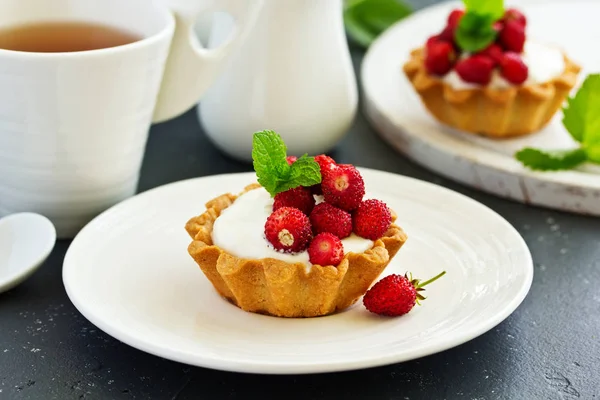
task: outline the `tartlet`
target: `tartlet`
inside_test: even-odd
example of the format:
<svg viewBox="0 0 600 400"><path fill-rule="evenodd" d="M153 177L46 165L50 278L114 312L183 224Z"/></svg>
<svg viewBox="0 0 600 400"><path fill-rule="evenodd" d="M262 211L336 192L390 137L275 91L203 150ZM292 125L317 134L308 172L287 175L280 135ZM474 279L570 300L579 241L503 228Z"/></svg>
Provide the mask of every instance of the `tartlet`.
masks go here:
<svg viewBox="0 0 600 400"><path fill-rule="evenodd" d="M564 55L565 68L562 74L547 82L504 88L478 87L467 89L456 89L438 77L427 73L424 64L424 48L419 48L412 51L409 59L403 66L403 70L428 111L440 122L463 131L499 138L519 136L538 131L546 125L561 107L565 99L576 84L580 66Z"/></svg>
<svg viewBox="0 0 600 400"><path fill-rule="evenodd" d="M327 266L313 265L309 268L303 263L291 263L271 258L257 259L245 259L229 253L213 243L212 235L213 225L222 212L234 203L238 196L228 193L219 196L206 203L206 211L200 215L189 220L185 227L192 240L188 247L188 252L221 296L245 311L281 317L312 317L328 315L344 309L355 303L369 288L382 272L405 242L407 237L403 230L393 222L384 235L375 241L371 249L359 254L347 253L337 266ZM259 188L258 183L247 186L242 193Z"/></svg>
<svg viewBox="0 0 600 400"><path fill-rule="evenodd" d="M538 131L546 125L561 107L576 83L581 68L560 49L527 39L527 18L522 12L514 8L505 9L501 2L466 2L466 9L453 9L448 16L446 25L440 33L429 37L423 46L413 49L408 60L403 65L403 71L426 108L435 119L444 124L466 132L497 138L504 138L525 135Z"/></svg>

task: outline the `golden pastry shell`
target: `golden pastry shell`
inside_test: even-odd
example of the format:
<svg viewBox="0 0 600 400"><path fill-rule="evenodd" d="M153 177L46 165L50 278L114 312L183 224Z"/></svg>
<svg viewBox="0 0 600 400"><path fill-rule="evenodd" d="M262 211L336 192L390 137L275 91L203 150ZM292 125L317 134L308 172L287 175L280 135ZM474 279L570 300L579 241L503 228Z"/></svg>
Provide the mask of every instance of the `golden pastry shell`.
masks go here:
<svg viewBox="0 0 600 400"><path fill-rule="evenodd" d="M355 303L368 289L382 272L408 238L401 228L393 223L384 236L375 241L372 248L360 254L348 253L337 267L313 265L309 268L303 263L290 263L271 258L259 259L244 259L229 253L213 243L212 238L213 225L223 210L230 206L238 196L230 194L224 194L206 202L206 212L189 220L185 227L192 240L188 247L188 252L198 265L220 295L241 309L251 312L283 317L311 317L327 315L344 309ZM245 188L244 192L256 189L261 186L254 184Z"/></svg>
<svg viewBox="0 0 600 400"><path fill-rule="evenodd" d="M439 77L430 75L425 68L423 47L412 51L409 59L403 66L403 71L420 97L425 107L440 122L460 130L495 138L501 138L525 135L538 131L546 125L560 108L571 90L576 84L581 68L564 54L565 68L562 74L547 82L503 88L479 87L467 89L455 89Z"/></svg>

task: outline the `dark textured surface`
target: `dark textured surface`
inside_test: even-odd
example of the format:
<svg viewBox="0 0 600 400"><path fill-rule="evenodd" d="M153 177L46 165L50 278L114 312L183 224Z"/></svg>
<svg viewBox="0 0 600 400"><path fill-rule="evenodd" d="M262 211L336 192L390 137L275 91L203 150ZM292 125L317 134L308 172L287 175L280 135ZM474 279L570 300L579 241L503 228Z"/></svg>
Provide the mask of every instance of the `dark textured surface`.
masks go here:
<svg viewBox="0 0 600 400"><path fill-rule="evenodd" d="M62 259L70 242L60 241L45 265L30 279L16 289L0 295L0 399L276 399L600 399L600 220L529 207L476 192L436 176L402 158L381 141L362 116L358 116L350 132L332 155L339 161L394 172L441 184L474 198L498 212L516 227L529 245L535 261L535 275L531 291L521 306L507 319L493 330L457 348L412 362L367 370L332 374L297 376L268 376L228 373L186 366L148 355L118 342L97 329L80 315L66 296L61 278ZM195 112L190 112L179 119L154 127L150 136L140 184L141 191L170 182L193 177L250 170L250 166L234 162L217 152L199 127ZM361 51L354 51L355 61L360 61Z"/></svg>

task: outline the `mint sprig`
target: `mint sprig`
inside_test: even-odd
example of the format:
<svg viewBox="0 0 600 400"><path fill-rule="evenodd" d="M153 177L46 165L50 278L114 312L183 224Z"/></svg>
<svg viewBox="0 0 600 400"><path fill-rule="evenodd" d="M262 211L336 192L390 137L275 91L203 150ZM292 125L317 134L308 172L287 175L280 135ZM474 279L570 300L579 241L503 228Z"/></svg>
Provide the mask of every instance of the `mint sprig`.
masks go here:
<svg viewBox="0 0 600 400"><path fill-rule="evenodd" d="M455 38L456 42L461 49L468 52L477 52L483 50L495 41L498 33L494 28L494 23L504 15L504 0L463 0L466 12L460 20L455 32Z"/></svg>
<svg viewBox="0 0 600 400"><path fill-rule="evenodd" d="M472 11L467 11L461 19L455 33L455 41L462 50L470 52L477 52L484 49L494 42L497 36L498 32L493 28L493 24L497 19L490 14L482 14Z"/></svg>
<svg viewBox="0 0 600 400"><path fill-rule="evenodd" d="M504 8L504 0L463 0L467 12L472 12L476 13L480 15L487 15L491 17L494 21L497 20L503 16L505 11Z"/></svg>
<svg viewBox="0 0 600 400"><path fill-rule="evenodd" d="M576 148L571 150L557 151L545 151L533 148L525 148L515 154L516 158L531 169L546 171L568 169L573 168L587 160L587 153L581 148Z"/></svg>
<svg viewBox="0 0 600 400"><path fill-rule="evenodd" d="M548 151L532 148L525 148L515 154L516 159L531 169L548 171L564 170L571 169L587 161L600 164L600 74L592 74L587 76L582 85L574 96L569 98L566 105L563 109L563 125L573 138L581 145L576 149L566 150Z"/></svg>
<svg viewBox="0 0 600 400"><path fill-rule="evenodd" d="M574 139L579 142L590 145L595 144L600 144L600 74L593 74L588 76L574 97L568 99L565 107L563 110L563 124Z"/></svg>
<svg viewBox="0 0 600 400"><path fill-rule="evenodd" d="M398 21L406 17L412 13L411 7L402 0L348 0L345 2L344 17L345 28L350 38L359 45L366 48L385 30Z"/></svg>
<svg viewBox="0 0 600 400"><path fill-rule="evenodd" d="M287 147L280 136L275 132L271 130L266 130L254 133L252 155L254 168L257 175L258 182L273 196L284 191L300 186L311 186L321 182L321 177L319 164L311 157L304 155L296 160L291 166L287 163L286 158Z"/></svg>

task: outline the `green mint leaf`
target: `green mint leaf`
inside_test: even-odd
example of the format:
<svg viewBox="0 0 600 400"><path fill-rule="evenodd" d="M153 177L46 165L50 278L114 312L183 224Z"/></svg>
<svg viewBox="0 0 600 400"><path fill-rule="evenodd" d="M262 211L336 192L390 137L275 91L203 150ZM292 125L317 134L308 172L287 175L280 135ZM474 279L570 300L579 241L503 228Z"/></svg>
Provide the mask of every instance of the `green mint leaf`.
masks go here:
<svg viewBox="0 0 600 400"><path fill-rule="evenodd" d="M520 161L527 167L534 170L551 171L571 169L579 165L587 160L588 156L585 150L581 148L561 151L545 151L533 148L525 148L515 154L516 159Z"/></svg>
<svg viewBox="0 0 600 400"><path fill-rule="evenodd" d="M359 45L366 48L385 30L393 24L411 14L412 10L410 6L401 0L347 0L344 12L344 19L345 27L349 37Z"/></svg>
<svg viewBox="0 0 600 400"><path fill-rule="evenodd" d="M275 191L281 181L289 179L290 172L290 168L286 161L286 148L285 144L279 135L273 131L265 130L266 131L256 132L253 136L253 143L252 156L254 169L257 175L258 182L273 196L277 193Z"/></svg>
<svg viewBox="0 0 600 400"><path fill-rule="evenodd" d="M297 159L291 166L291 171L290 180L298 185L295 186L311 186L321 182L321 178L320 167L313 157L309 157L305 155Z"/></svg>
<svg viewBox="0 0 600 400"><path fill-rule="evenodd" d="M278 193L301 186L308 187L317 184L321 182L320 166L314 159L313 157L308 157L307 155L303 155L292 164L290 168L290 173L288 179L279 181L274 192Z"/></svg>
<svg viewBox="0 0 600 400"><path fill-rule="evenodd" d="M463 2L467 11L472 11L484 15L489 15L495 21L501 18L504 14L504 0L463 0Z"/></svg>
<svg viewBox="0 0 600 400"><path fill-rule="evenodd" d="M286 160L286 147L280 136L274 131L266 130L254 133L252 155L254 168L257 175L258 182L273 196L281 192L300 186L311 186L321 182L320 166L313 158L304 155L298 159L290 166Z"/></svg>
<svg viewBox="0 0 600 400"><path fill-rule="evenodd" d="M583 83L575 95L567 100L567 104L563 110L563 124L567 130L575 140L588 146L596 145L600 145L600 74L592 74L587 76Z"/></svg>
<svg viewBox="0 0 600 400"><path fill-rule="evenodd" d="M600 142L592 147L586 148L586 152L588 156L588 160L595 163L600 164Z"/></svg>
<svg viewBox="0 0 600 400"><path fill-rule="evenodd" d="M459 47L463 50L469 52L476 52L484 49L494 42L497 35L497 31L493 29L493 24L496 18L490 14L481 14L471 11L467 11L460 21L455 33L455 39Z"/></svg>

